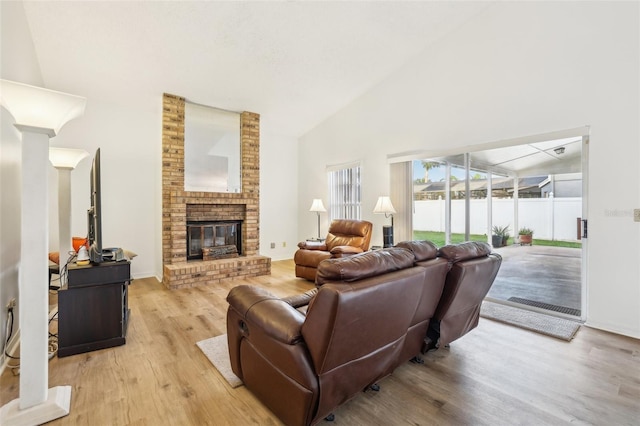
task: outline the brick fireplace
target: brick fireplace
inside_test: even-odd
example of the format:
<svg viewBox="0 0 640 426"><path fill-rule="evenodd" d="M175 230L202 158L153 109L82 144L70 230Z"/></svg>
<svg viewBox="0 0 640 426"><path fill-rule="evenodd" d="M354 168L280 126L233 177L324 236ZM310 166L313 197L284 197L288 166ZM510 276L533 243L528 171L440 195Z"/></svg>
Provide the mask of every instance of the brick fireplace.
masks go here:
<svg viewBox="0 0 640 426"><path fill-rule="evenodd" d="M270 274L271 259L259 254L259 115L251 112L242 112L241 119L242 193L188 192L184 190L184 122L185 98L164 93L163 98L162 164L163 196L162 202L163 216L162 224L163 246L163 283L166 288L173 289L215 284L232 279ZM223 258L188 260L187 223L241 222L240 251L237 257L221 256Z"/></svg>

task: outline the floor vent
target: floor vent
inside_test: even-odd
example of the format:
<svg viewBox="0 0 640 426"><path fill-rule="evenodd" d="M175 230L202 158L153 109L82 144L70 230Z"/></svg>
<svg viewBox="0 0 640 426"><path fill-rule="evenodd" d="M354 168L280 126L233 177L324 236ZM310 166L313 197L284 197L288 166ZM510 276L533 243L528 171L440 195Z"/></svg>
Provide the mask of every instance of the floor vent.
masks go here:
<svg viewBox="0 0 640 426"><path fill-rule="evenodd" d="M512 302L526 305L557 312L579 317L581 316L581 310L572 308L555 305L516 297L511 297L507 300Z"/></svg>

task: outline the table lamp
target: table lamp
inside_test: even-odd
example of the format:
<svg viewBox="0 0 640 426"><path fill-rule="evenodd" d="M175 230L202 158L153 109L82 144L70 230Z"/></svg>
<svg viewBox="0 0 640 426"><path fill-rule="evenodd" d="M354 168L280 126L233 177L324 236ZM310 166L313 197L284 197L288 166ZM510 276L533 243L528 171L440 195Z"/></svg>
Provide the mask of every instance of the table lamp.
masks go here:
<svg viewBox="0 0 640 426"><path fill-rule="evenodd" d="M321 199L314 199L312 203L311 207L309 211L318 213L317 214L318 228L318 240L320 240L321 239L320 234L320 212L326 212L326 210Z"/></svg>
<svg viewBox="0 0 640 426"><path fill-rule="evenodd" d="M391 225L383 225L383 248L390 247L394 246L393 227L393 215L396 211L391 202L390 197L386 196L380 196L373 211L374 214L384 214L386 218L391 217Z"/></svg>

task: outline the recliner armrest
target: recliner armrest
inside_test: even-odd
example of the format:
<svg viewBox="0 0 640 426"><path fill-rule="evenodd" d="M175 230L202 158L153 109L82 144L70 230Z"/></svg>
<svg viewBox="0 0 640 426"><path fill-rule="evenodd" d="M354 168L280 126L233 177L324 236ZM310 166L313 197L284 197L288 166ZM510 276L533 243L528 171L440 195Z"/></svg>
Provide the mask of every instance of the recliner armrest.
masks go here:
<svg viewBox="0 0 640 426"><path fill-rule="evenodd" d="M300 249L315 250L327 251L328 249L327 245L324 243L312 241L303 241L298 243L298 246Z"/></svg>
<svg viewBox="0 0 640 426"><path fill-rule="evenodd" d="M261 288L246 285L242 285L233 288L227 296L227 300L230 305L245 321L236 325L240 328L241 334L250 335L253 327L259 328L261 332L276 340L286 344L295 344L302 340L300 328L305 320L305 316L283 300Z"/></svg>
<svg viewBox="0 0 640 426"><path fill-rule="evenodd" d="M289 304L297 309L303 306L309 305L310 302L316 295L319 289L315 288L304 293L294 295L282 298L282 300Z"/></svg>
<svg viewBox="0 0 640 426"><path fill-rule="evenodd" d="M352 255L361 253L363 252L362 248L345 245L341 246L337 246L330 250L332 257L338 258L340 257Z"/></svg>

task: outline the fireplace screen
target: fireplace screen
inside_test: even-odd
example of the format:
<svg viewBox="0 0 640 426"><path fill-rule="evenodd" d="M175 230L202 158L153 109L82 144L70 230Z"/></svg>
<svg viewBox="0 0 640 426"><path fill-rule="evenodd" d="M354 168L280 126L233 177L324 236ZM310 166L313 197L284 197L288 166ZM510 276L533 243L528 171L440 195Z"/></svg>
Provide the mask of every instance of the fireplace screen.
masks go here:
<svg viewBox="0 0 640 426"><path fill-rule="evenodd" d="M188 249L187 260L200 259L207 260L221 258L237 257L241 252L241 221L226 221L220 222L217 221L213 222L191 222L187 223L187 243Z"/></svg>

